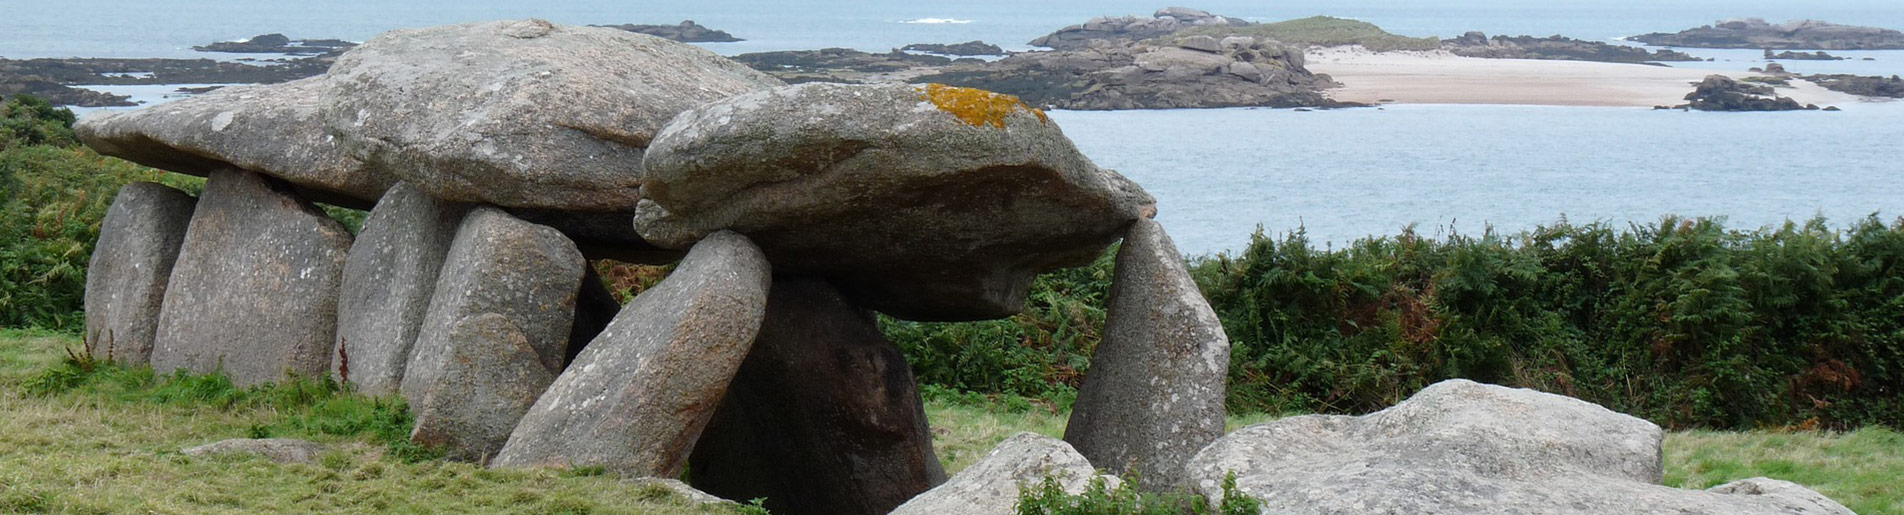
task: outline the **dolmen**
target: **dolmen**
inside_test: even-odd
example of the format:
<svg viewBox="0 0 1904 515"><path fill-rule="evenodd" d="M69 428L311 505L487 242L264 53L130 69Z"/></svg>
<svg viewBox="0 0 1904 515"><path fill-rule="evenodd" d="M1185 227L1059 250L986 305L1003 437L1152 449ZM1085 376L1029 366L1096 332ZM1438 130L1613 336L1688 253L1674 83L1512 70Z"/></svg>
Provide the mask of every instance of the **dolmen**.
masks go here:
<svg viewBox="0 0 1904 515"><path fill-rule="evenodd" d="M1133 182L1086 159L1048 116L1008 95L941 85L786 84L694 46L609 28L517 20L393 31L347 51L325 75L281 84L230 88L141 110L88 116L75 127L83 142L102 153L207 180L197 196L149 182L124 187L104 220L86 291L88 348L117 362L150 365L160 372L224 373L240 386L329 377L367 394L401 396L416 417L411 439L461 460L497 467L591 468L660 482L685 476L693 488L727 499L764 499L771 511L790 514L1005 513L1021 481L1060 472L1066 490L1134 473L1145 490L1207 492L1212 473L1237 470L1246 494L1286 499L1280 471L1322 465L1230 460L1230 448L1280 459L1288 454L1249 436L1223 436L1229 341L1156 215L1155 200ZM985 461L950 479L934 453L921 395L903 353L879 330L878 315L921 321L984 321L1018 314L1038 273L1090 263L1119 242L1104 335L1063 438L1015 436ZM674 266L666 278L620 306L593 271L605 259ZM370 210L355 233L327 216L322 204ZM1336 420L1324 442L1381 432ZM1340 456L1379 462L1380 446ZM1455 469L1467 462L1445 455L1426 465ZM1574 497L1523 498L1512 509Z"/></svg>

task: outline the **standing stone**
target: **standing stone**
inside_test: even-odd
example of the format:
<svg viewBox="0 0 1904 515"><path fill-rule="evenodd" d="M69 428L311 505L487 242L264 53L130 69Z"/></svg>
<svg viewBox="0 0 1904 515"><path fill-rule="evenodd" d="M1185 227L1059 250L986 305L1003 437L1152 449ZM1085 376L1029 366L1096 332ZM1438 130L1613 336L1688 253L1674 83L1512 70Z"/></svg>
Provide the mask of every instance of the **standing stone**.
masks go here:
<svg viewBox="0 0 1904 515"><path fill-rule="evenodd" d="M332 371L341 379L356 385L357 391L372 395L395 394L433 294L443 262L467 207L431 198L416 188L401 182L390 188L369 214L344 266L342 291L338 309L338 333Z"/></svg>
<svg viewBox="0 0 1904 515"><path fill-rule="evenodd" d="M1093 481L1101 479L1108 488L1116 489L1122 483L1118 477L1098 474L1090 462L1063 441L1034 433L1025 432L1014 435L997 445L990 453L943 484L908 501L893 511L891 515L931 515L953 513L964 515L1011 515L1023 488L1039 488L1046 477L1057 480L1062 491L1075 495L1083 493Z"/></svg>
<svg viewBox="0 0 1904 515"><path fill-rule="evenodd" d="M280 380L288 373L308 378L322 377L328 371L336 327L337 302L342 270L352 237L347 229L314 205L288 191L286 184L249 171L227 169L212 172L194 212L166 291L151 360L154 369L162 373L183 368L198 374L223 370L239 387Z"/></svg>
<svg viewBox="0 0 1904 515"><path fill-rule="evenodd" d="M1181 255L1158 223L1145 218L1132 224L1118 252L1104 335L1082 385L1064 437L1096 465L1118 472L1134 469L1141 471L1140 487L1155 491L1168 489L1181 481L1182 465L1206 445L1224 434L1225 390L1229 360L1229 342L1218 319L1187 272Z"/></svg>
<svg viewBox="0 0 1904 515"><path fill-rule="evenodd" d="M904 356L879 331L872 312L847 302L836 288L821 280L776 276L763 325L726 398L696 446L691 460L692 482L698 488L728 499L767 498L765 506L776 514L883 514L945 480L945 474L934 454L921 399Z"/></svg>
<svg viewBox="0 0 1904 515"><path fill-rule="evenodd" d="M483 422L461 421L447 423L444 427L479 429L486 432L437 437L425 430L412 435L450 443L454 455L467 459L492 456L548 380L533 385L534 374L516 373L528 383L506 384L492 378L463 377L495 373L460 361L458 357L508 350L489 366L539 367L551 378L561 371L585 261L571 242L554 229L524 222L492 207L477 207L464 218L450 247L402 380L399 392L414 406L419 429L434 423L434 418L480 416L492 419ZM520 405L505 391L469 391L472 386L535 390ZM440 397L431 403L429 395L445 388L464 391L447 398L478 403L460 406ZM468 321L488 314L497 314L500 320ZM527 354L513 352L518 338Z"/></svg>
<svg viewBox="0 0 1904 515"><path fill-rule="evenodd" d="M85 295L87 350L95 357L134 366L149 362L167 283L192 216L196 199L183 192L157 183L135 182L121 188L102 223L100 236L88 266Z"/></svg>
<svg viewBox="0 0 1904 515"><path fill-rule="evenodd" d="M722 231L698 243L668 278L636 297L555 382L518 425L494 465L562 467L602 466L626 476L677 477L701 432L727 392L730 383L753 344L768 302L770 267L761 251L737 233Z"/></svg>
<svg viewBox="0 0 1904 515"><path fill-rule="evenodd" d="M495 313L483 313L456 321L445 338L456 343L448 347L440 379L427 387L421 401L414 405L414 411L419 414L411 435L411 442L448 450L448 458L481 463L501 449L521 414L526 412L554 379L554 373L543 364L525 334L506 317Z"/></svg>

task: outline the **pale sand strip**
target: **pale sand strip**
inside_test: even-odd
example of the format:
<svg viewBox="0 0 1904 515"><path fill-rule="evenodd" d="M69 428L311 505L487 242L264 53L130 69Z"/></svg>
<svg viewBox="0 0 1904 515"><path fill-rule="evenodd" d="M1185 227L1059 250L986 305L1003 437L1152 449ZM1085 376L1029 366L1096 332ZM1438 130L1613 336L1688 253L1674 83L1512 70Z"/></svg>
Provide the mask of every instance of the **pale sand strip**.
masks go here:
<svg viewBox="0 0 1904 515"><path fill-rule="evenodd" d="M1307 55L1309 71L1328 74L1345 86L1326 91L1335 100L1369 103L1385 102L1431 104L1495 104L1644 107L1681 104L1696 82L1715 72L1738 78L1759 74L1744 72L1723 72L1644 65L1570 61L1467 58L1440 52L1372 52L1356 47L1313 49ZM1794 88L1778 88L1779 95L1822 106L1861 102L1857 96L1830 91L1809 82L1793 80Z"/></svg>

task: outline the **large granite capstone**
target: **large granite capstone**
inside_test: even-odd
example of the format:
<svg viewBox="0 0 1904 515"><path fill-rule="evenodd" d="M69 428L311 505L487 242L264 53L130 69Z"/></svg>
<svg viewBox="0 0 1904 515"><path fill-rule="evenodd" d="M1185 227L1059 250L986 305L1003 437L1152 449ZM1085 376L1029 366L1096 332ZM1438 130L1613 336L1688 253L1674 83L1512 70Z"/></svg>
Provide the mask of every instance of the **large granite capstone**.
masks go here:
<svg viewBox="0 0 1904 515"><path fill-rule="evenodd" d="M856 303L905 319L965 320L1003 317L1020 311L1031 280L1038 272L1088 262L1119 236L1124 226L1154 209L1154 200L1133 182L1089 162L1044 114L1007 95L936 85L866 85L804 84L742 95L687 111L670 123L649 148L635 227L645 239L666 247L682 248L714 231L729 229L750 237L766 252L777 273L824 276L835 283Z"/></svg>

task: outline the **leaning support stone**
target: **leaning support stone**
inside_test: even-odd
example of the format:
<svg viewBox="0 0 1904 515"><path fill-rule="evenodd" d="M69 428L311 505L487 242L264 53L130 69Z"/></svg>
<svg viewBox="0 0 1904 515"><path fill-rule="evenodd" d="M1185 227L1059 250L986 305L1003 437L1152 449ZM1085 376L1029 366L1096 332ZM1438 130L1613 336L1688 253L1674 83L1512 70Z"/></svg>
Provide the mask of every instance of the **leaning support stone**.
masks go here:
<svg viewBox="0 0 1904 515"><path fill-rule="evenodd" d="M196 200L186 193L157 183L135 182L121 188L102 223L100 236L88 266L85 295L86 331L86 349L95 357L129 365L143 365L149 362L167 283L191 219Z"/></svg>
<svg viewBox="0 0 1904 515"><path fill-rule="evenodd" d="M338 333L332 371L338 378L353 384L359 392L372 395L396 394L445 258L467 206L433 199L414 187L400 182L389 189L369 214L345 264L341 297L338 308Z"/></svg>
<svg viewBox="0 0 1904 515"><path fill-rule="evenodd" d="M183 369L202 374L222 370L239 386L282 380L287 372L308 378L321 377L328 371L336 326L336 310L341 273L352 238L347 229L309 202L290 192L288 185L252 172L225 169L212 172L194 213L167 287L151 362L160 373Z"/></svg>
<svg viewBox="0 0 1904 515"><path fill-rule="evenodd" d="M699 242L668 278L635 298L577 358L522 419L493 465L520 467L533 466L558 467L601 466L626 476L678 477L694 443L727 392L730 383L753 344L768 301L771 268L758 248L737 233L722 231Z"/></svg>
<svg viewBox="0 0 1904 515"><path fill-rule="evenodd" d="M1176 487L1182 478L1182 467L1194 454L1223 434L1225 391L1230 348L1219 320L1188 273L1181 255L1158 223L1145 218L1132 224L1118 252L1104 335L1082 385L1064 437L1095 465L1118 472L1139 470L1141 487L1155 491Z"/></svg>
<svg viewBox="0 0 1904 515"><path fill-rule="evenodd" d="M585 261L572 242L554 229L521 221L493 207L478 207L465 217L446 257L419 336L414 345L399 390L412 405L418 421L412 440L445 446L453 458L481 462L497 453L518 421L561 368ZM480 359L494 360L484 367L473 367L466 360L487 352L501 353ZM505 377L473 377L498 373Z"/></svg>
<svg viewBox="0 0 1904 515"><path fill-rule="evenodd" d="M871 311L848 303L834 286L816 279L776 276L763 325L725 400L693 451L691 480L696 487L728 499L767 498L766 506L776 514L883 514L945 480L945 474L935 457L921 399L906 361L897 348L881 334Z"/></svg>

